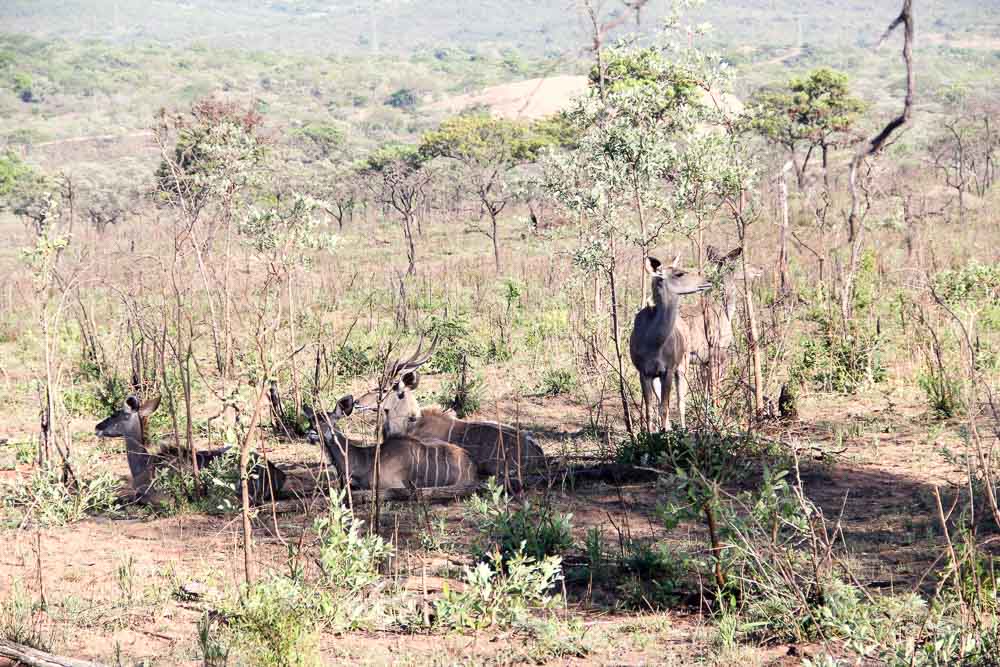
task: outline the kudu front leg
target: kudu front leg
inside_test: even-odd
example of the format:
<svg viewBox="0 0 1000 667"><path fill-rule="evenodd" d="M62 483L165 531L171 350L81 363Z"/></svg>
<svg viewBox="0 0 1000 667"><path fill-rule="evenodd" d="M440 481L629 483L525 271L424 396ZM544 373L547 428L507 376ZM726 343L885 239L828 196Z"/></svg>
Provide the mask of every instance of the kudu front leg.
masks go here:
<svg viewBox="0 0 1000 667"><path fill-rule="evenodd" d="M660 377L660 386L661 388L659 405L661 430L665 432L670 430L671 426L669 414L669 401L672 389L673 381L673 373L668 372Z"/></svg>
<svg viewBox="0 0 1000 667"><path fill-rule="evenodd" d="M653 433L653 426L651 418L651 408L655 398L658 402L658 398L653 387L653 379L640 375L640 382L642 393L644 420L643 424L647 433Z"/></svg>

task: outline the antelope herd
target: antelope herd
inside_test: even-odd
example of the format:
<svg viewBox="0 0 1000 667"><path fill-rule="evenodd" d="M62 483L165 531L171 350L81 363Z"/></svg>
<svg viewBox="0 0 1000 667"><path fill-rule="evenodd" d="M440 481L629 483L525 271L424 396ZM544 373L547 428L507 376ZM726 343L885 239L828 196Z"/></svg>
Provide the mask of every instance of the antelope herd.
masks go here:
<svg viewBox="0 0 1000 667"><path fill-rule="evenodd" d="M414 395L419 383L419 368L433 356L436 341L423 353L423 338L414 354L391 365L381 376L378 387L356 401L350 393L340 399L333 411L318 412L308 405L302 409L312 428L306 436L311 443L318 444L342 481L356 489L408 489L472 485L482 476L496 476L516 481L546 465L546 456L531 432L495 422L463 420L437 408L422 409ZM721 284L720 300L704 299L700 311L690 316L681 315L681 296L707 292L713 285L703 274L681 268L679 255L668 266L649 256L643 262L652 284L652 301L637 312L629 342L630 359L640 375L645 429L654 430L651 412L655 405L659 429L670 430L669 398L676 390L679 425L684 428L689 365L693 362L718 374L732 345L737 286L758 276L761 271L737 264L742 248L723 254L709 245L705 256ZM162 448L154 455L147 448L143 432L143 421L159 407L159 397L140 403L130 396L120 410L95 426L98 437L124 437L134 491L142 502L156 498L153 482L157 469L183 459L177 448ZM377 411L381 427L381 444L372 447L346 437L337 423L355 412ZM251 468L250 500L258 503L278 496L285 481L285 473L269 461ZM202 467L224 454L226 450L197 451L194 461Z"/></svg>

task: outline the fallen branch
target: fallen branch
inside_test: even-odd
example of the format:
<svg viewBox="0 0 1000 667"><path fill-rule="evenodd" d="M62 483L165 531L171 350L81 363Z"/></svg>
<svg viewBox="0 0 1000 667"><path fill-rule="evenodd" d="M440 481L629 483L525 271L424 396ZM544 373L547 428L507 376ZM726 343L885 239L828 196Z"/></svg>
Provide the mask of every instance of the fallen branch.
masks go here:
<svg viewBox="0 0 1000 667"><path fill-rule="evenodd" d="M13 661L15 665L22 664L31 667L104 667L99 663L80 660L55 655L6 640L0 638L0 657L6 658Z"/></svg>

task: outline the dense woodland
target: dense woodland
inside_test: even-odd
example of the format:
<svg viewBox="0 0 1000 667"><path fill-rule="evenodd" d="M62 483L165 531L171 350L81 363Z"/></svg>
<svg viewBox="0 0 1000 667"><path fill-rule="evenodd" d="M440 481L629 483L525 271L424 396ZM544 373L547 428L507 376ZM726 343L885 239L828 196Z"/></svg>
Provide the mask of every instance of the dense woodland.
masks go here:
<svg viewBox="0 0 1000 667"><path fill-rule="evenodd" d="M0 539L0 655L25 664L619 664L998 665L998 616L1000 277L998 198L1000 27L996 13L970 2L677 2L597 0L540 3L358 2L119 2L5 2L0 13L0 387ZM659 394L673 395L665 428L645 368L643 312L684 341L657 376ZM555 76L566 89L536 87L561 113L506 112L513 85ZM430 437L414 431L418 416L450 424ZM474 93L482 103L458 110L453 102ZM483 466L480 448L503 462Z"/></svg>

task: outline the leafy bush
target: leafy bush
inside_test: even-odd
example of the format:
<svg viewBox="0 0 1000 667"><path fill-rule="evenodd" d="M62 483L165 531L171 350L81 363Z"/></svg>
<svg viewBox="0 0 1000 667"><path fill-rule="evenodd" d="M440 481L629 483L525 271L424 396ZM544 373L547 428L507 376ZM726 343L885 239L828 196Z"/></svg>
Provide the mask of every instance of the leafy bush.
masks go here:
<svg viewBox="0 0 1000 667"><path fill-rule="evenodd" d="M553 606L555 599L550 593L554 585L562 579L560 557L548 557L538 562L519 549L506 558L498 552L491 554L488 561L481 561L473 568L465 567L465 590L458 592L445 588L443 596L434 603L436 625L457 629L479 630L496 626L500 627L523 626L528 620L532 609L547 609Z"/></svg>
<svg viewBox="0 0 1000 667"><path fill-rule="evenodd" d="M624 576L617 586L617 598L619 606L626 609L643 610L668 608L674 606L686 595L688 590L685 580L693 569L687 558L670 550L663 545L656 545L628 539L624 544L625 555L620 564L620 569Z"/></svg>
<svg viewBox="0 0 1000 667"><path fill-rule="evenodd" d="M5 504L26 508L32 519L42 525L51 526L73 523L93 514L114 514L117 510L119 479L110 471L100 470L95 462L88 460L79 460L74 463L75 478L65 475L62 468L52 463L34 469L30 474L4 486Z"/></svg>
<svg viewBox="0 0 1000 667"><path fill-rule="evenodd" d="M502 559L511 558L521 551L538 561L550 556L561 555L573 546L571 527L572 515L557 512L546 503L536 506L526 501L518 507L505 490L494 478L489 478L485 494L473 496L466 505L480 532L480 540L476 547L478 557L483 558L488 554L499 553Z"/></svg>
<svg viewBox="0 0 1000 667"><path fill-rule="evenodd" d="M565 369L549 369L542 376L538 389L539 393L545 396L556 396L568 394L576 388L577 384L577 380L575 375L571 370Z"/></svg>
<svg viewBox="0 0 1000 667"><path fill-rule="evenodd" d="M259 665L263 667L303 667L321 664L318 648L318 630L327 611L327 601L321 592L308 586L302 581L279 576L271 576L246 589L238 604L226 611L232 648L246 660L245 664Z"/></svg>
<svg viewBox="0 0 1000 667"><path fill-rule="evenodd" d="M479 411L482 403L483 383L482 377L478 374L470 376L463 357L463 364L460 370L453 379L446 382L439 395L438 399L441 404L453 409L459 418L465 418Z"/></svg>
<svg viewBox="0 0 1000 667"><path fill-rule="evenodd" d="M794 385L808 382L822 390L848 394L853 393L866 386L884 381L886 377L886 369L881 358L882 336L878 331L859 321L853 321L844 327L838 327L828 317L822 316L817 319L819 329L815 335L803 338L801 356L790 371Z"/></svg>
<svg viewBox="0 0 1000 667"><path fill-rule="evenodd" d="M335 588L357 593L380 580L379 567L392 553L392 548L380 536L373 534L362 534L363 521L355 517L343 503L343 491L339 496L332 499L329 514L314 521L314 528L318 535L320 553L318 561L326 583Z"/></svg>
<svg viewBox="0 0 1000 667"><path fill-rule="evenodd" d="M363 347L346 343L338 347L334 355L334 360L337 375L344 379L350 379L372 375L375 371L376 360L372 356L370 346Z"/></svg>
<svg viewBox="0 0 1000 667"><path fill-rule="evenodd" d="M415 107L418 101L417 93L411 89L407 88L402 88L393 92L385 101L385 105L399 109L411 109Z"/></svg>
<svg viewBox="0 0 1000 667"><path fill-rule="evenodd" d="M946 419L963 413L963 405L961 396L962 386L961 381L940 369L932 367L918 377L918 384L924 393L931 411L935 416Z"/></svg>

